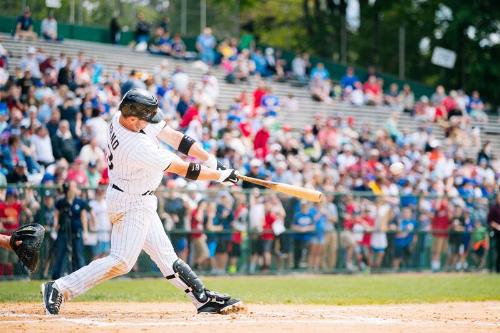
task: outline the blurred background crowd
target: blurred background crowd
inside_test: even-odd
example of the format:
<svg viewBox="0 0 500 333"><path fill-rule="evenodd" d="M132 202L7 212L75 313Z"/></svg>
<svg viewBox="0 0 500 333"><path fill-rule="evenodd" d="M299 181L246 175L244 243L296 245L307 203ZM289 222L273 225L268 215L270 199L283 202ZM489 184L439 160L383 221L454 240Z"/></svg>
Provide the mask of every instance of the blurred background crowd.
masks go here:
<svg viewBox="0 0 500 333"><path fill-rule="evenodd" d="M136 51L161 55L157 67L148 72L136 70L125 71L122 64L111 70L82 50L75 58L65 55L63 41L57 35L57 24L52 14L47 19L42 37L49 42L62 43L59 56L46 55L42 47L27 46L19 66L10 67L9 50L0 44L0 184L3 188L0 205L0 229L7 234L22 224L35 221L47 226L47 237L43 274L56 277L108 252L111 226L107 217L103 188L108 184L106 154L107 122L115 112L123 94L134 86L146 89L157 95L168 124L194 138L227 165L249 176L318 189L326 194L325 202L313 204L267 192L248 182L234 188L221 188L206 182L192 182L168 175L158 192L160 216L179 256L199 270L215 274L287 271L291 269L331 272L338 270L349 271L424 269L456 271L486 269L489 259L498 273L500 266L498 255L495 265L493 256L500 245L500 196L496 197L500 180L500 159L493 155L490 141L482 141L481 125L489 120L479 92L449 91L438 85L434 94L416 99L409 86L385 85L373 66L366 78L358 78L351 66L339 82L332 80L328 71L320 62L312 66L306 54L298 54L290 64L280 58L280 52L271 48L258 49L251 40L233 38L217 41L210 28L205 28L196 40L197 52L188 52L179 34L170 35L168 20L152 25L139 15L133 47ZM270 82L286 82L309 89L313 101L332 105L331 115L315 114L313 122L297 130L276 117L299 108L299 101L293 95L279 96L273 92ZM376 106L387 111L387 121L382 124L359 123L357 117L334 111L337 104ZM218 108L220 88L215 71L222 71L225 82L241 87L241 92L227 109ZM17 22L14 38L24 40L35 39L27 9ZM13 275L15 258L3 251L0 262L0 277ZM398 122L402 112L410 113L418 126L414 132L401 127ZM200 80L194 79L183 69L192 65L204 72ZM389 172L389 165L402 162L405 170L399 174ZM446 136L440 141L433 132L433 123L443 128Z"/></svg>

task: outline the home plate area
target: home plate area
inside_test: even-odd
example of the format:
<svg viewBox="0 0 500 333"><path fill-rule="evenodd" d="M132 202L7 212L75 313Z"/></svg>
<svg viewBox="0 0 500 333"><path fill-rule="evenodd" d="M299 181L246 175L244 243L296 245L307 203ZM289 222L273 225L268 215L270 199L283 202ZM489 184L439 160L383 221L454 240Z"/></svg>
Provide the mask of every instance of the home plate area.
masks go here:
<svg viewBox="0 0 500 333"><path fill-rule="evenodd" d="M45 316L40 304L30 303L3 303L0 312L0 325L3 332L96 332L142 332L205 332L209 331L220 332L309 332L402 332L489 332L500 331L500 302L417 304L348 306L290 305L248 304L246 313L226 315L196 315L189 303L134 303L75 302L64 304L60 316Z"/></svg>

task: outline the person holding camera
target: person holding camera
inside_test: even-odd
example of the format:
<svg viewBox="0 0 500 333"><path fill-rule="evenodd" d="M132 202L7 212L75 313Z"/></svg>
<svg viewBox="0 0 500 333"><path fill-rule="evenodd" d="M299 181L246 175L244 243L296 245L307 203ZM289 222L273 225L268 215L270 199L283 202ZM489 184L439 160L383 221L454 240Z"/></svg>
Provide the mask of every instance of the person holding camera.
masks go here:
<svg viewBox="0 0 500 333"><path fill-rule="evenodd" d="M54 217L54 229L57 233L57 237L55 241L54 252L55 260L52 275L52 279L57 279L61 276L63 265L67 255L69 260L69 268L72 272L84 266L84 239L88 234L88 223L87 214L90 210L88 203L77 196L79 192L76 181L70 181L63 184L63 197L57 201L55 205L56 209Z"/></svg>

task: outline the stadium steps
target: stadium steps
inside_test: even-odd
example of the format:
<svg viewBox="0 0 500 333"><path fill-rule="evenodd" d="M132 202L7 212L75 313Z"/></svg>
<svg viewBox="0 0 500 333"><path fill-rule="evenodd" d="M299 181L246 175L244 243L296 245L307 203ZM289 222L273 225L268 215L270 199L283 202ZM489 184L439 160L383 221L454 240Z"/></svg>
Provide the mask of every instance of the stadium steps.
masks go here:
<svg viewBox="0 0 500 333"><path fill-rule="evenodd" d="M39 41L35 42L22 42L13 40L9 35L0 34L3 43L11 55L10 60L11 72L18 65L28 46L34 46L43 49L46 54L56 58L62 51L68 56L75 57L79 51L84 51L86 58L95 57L99 63L103 65L108 73L112 71L121 63L127 72L133 69L149 73L153 72L154 68L159 66L162 60L167 59L169 63L169 71L180 65L187 74L195 81L199 80L203 74L202 70L195 67L193 62L189 62L151 55L147 53L138 53L125 46L120 46L72 40L65 40L62 44ZM358 107L335 101L332 106L313 101L307 88L293 87L286 83L270 82L272 89L278 96L283 97L291 93L297 98L299 105L299 111L293 112L282 110L278 118L281 122L289 124L293 128L298 129L302 128L307 124L311 124L313 115L317 113L327 116L339 114L343 116L351 116L355 118L355 127L359 127L363 124L367 124L375 128L384 124L392 112L389 108L364 106ZM238 95L245 89L250 95L258 83L253 79L251 83L227 84L224 80L224 72L220 69L212 69L213 74L219 79L220 93L218 106L223 109L227 109ZM497 157L500 152L499 117L491 117L487 124L482 124L482 141L489 140L493 143L494 152ZM400 129L414 131L420 124L408 115L401 114L398 121ZM444 139L444 133L437 125L432 124L433 131L438 139ZM471 157L475 157L475 152L468 150L467 155Z"/></svg>

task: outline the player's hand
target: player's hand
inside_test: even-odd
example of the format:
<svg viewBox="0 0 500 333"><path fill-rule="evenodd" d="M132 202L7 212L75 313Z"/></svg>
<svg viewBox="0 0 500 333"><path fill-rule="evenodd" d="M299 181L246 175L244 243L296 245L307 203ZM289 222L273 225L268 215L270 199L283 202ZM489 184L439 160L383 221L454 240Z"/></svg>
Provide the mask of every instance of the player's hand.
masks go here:
<svg viewBox="0 0 500 333"><path fill-rule="evenodd" d="M237 184L239 179L238 176L239 175L237 171L233 169L226 169L220 171L220 176L218 180L217 181L225 185L232 185Z"/></svg>

